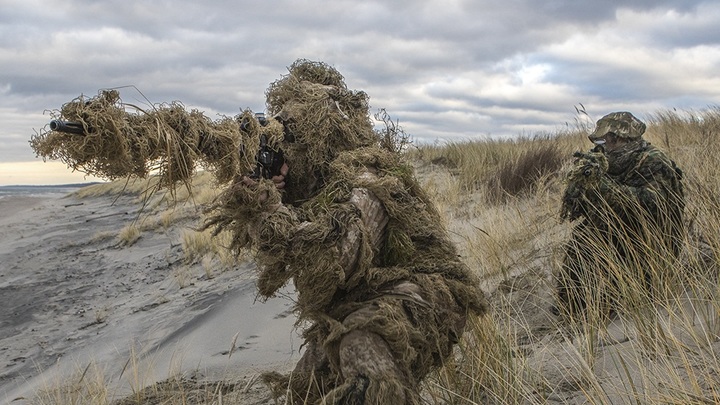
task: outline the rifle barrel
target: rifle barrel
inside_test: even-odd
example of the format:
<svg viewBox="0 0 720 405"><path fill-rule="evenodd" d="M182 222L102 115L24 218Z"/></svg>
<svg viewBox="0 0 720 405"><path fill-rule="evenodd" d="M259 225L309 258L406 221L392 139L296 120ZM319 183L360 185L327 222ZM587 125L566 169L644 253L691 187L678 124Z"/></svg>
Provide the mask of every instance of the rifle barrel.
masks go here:
<svg viewBox="0 0 720 405"><path fill-rule="evenodd" d="M53 120L48 124L51 130L60 132L83 135L85 132L83 125L79 122L66 121L58 120Z"/></svg>

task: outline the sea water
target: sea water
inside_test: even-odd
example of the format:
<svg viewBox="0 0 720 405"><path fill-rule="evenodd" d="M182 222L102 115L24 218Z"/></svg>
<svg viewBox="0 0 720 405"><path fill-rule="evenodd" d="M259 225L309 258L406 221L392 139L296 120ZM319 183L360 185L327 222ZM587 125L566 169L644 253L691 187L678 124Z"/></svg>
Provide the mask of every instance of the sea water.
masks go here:
<svg viewBox="0 0 720 405"><path fill-rule="evenodd" d="M80 184L47 185L18 185L0 186L0 199L16 196L19 197L56 197L68 194L93 183L84 183Z"/></svg>

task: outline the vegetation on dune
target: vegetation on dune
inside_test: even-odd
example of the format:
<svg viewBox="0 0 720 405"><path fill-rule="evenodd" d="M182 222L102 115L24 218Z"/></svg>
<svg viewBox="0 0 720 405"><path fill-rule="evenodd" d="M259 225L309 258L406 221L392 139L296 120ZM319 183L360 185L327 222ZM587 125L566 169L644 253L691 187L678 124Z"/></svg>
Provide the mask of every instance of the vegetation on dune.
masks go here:
<svg viewBox="0 0 720 405"><path fill-rule="evenodd" d="M720 307L717 257L720 245L720 108L698 111L661 111L649 116L645 139L667 151L684 172L687 201L686 214L687 235L679 261L668 261L660 252L642 265L662 282L655 294L648 294L639 279L623 276L623 268L607 257L620 282L609 292L621 297L616 320L611 326L603 316L591 316L583 323L563 324L549 311L553 301L552 271L557 268L572 224L560 222L559 211L565 173L573 152L591 147L582 130L526 138L413 146L405 153L416 166L418 177L436 206L468 266L479 271L494 306L488 318L473 320L453 360L424 383L423 396L429 404L509 404L582 403L703 404L720 402ZM155 186L119 180L81 190L78 195L114 195L123 190L136 193L145 209L137 221L156 224L139 228L140 234L176 226L195 226L201 219L199 208L213 199L213 182L201 173L186 196L186 204L170 206L161 194L143 194ZM154 385L122 400L121 404L241 404L249 383L234 381L202 383L181 377ZM111 404L101 372L86 373L71 386L49 387L34 400L40 405L66 403ZM219 262L230 263L234 258L221 255L229 241L188 230L182 236L188 266L202 266L207 274Z"/></svg>

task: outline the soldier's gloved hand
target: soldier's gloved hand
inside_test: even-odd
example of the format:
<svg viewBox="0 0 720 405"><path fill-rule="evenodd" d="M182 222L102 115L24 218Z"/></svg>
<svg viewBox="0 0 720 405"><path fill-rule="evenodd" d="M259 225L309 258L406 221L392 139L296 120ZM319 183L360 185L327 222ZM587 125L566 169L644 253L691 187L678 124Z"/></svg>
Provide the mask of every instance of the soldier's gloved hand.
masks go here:
<svg viewBox="0 0 720 405"><path fill-rule="evenodd" d="M561 218L573 220L583 215L586 215L592 204L586 203L589 196L597 193L587 193L592 190L602 193L601 190L608 167L607 159L602 150L584 153L577 151L574 155L574 167L568 172L567 183L567 187L563 196L561 211Z"/></svg>
<svg viewBox="0 0 720 405"><path fill-rule="evenodd" d="M574 166L567 176L570 183L574 183L579 186L591 187L597 185L608 169L608 164L606 156L600 152L574 152Z"/></svg>

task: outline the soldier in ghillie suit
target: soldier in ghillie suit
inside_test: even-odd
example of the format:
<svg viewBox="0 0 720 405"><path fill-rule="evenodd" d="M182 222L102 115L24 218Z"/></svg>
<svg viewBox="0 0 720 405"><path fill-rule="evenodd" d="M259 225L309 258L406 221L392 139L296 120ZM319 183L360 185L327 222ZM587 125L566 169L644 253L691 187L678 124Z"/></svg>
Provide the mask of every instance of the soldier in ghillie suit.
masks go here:
<svg viewBox="0 0 720 405"><path fill-rule="evenodd" d="M269 179L241 176L222 196L216 212L208 224L235 234L235 247L253 247L260 270L258 285L261 297L269 297L292 279L297 290L297 313L304 328L304 354L290 375L267 373L265 379L279 396L289 393L295 403L358 404L419 404L419 381L443 363L461 337L467 317L485 313L485 299L476 276L461 262L436 210L415 179L412 168L402 162L399 153L379 146L379 136L370 123L366 93L348 90L338 71L324 64L301 60L289 67L290 74L272 84L267 92L268 124L264 127L247 125L246 129L266 131L271 148L283 154L285 165Z"/></svg>
<svg viewBox="0 0 720 405"><path fill-rule="evenodd" d="M561 218L569 220L582 218L573 230L571 239L565 247L565 257L558 275L558 310L572 319L584 319L590 299L600 300L597 307L607 314L617 297L617 283L621 278L640 280L650 295L656 281L648 266L668 266L679 255L684 231L683 222L684 198L681 172L665 153L641 138L647 126L628 112L614 112L600 119L589 138L597 147L587 153L575 152L575 166L568 175L568 184L562 200Z"/></svg>
<svg viewBox="0 0 720 405"><path fill-rule="evenodd" d="M447 358L462 335L467 317L481 315L487 310L478 279L459 258L435 208L416 181L411 167L402 160L392 132L375 131L369 116L368 97L364 92L348 90L340 73L323 63L297 60L287 74L267 89L267 121L247 110L236 116L213 121L197 110L188 112L181 103L155 105L147 110L121 102L118 90L106 90L90 100L81 97L65 104L54 115L49 131L32 137L30 144L40 157L61 160L74 169L112 179L133 176L144 177L158 169L158 185L172 187L181 182L189 186L195 166L200 164L214 175L218 183L228 185L210 211L205 227L232 234L234 249L252 249L259 267L258 288L260 297L270 297L291 280L297 291L298 325L303 327L305 353L291 375L267 374L265 379L279 396L289 392L294 403L357 404L418 404L420 381Z"/></svg>

